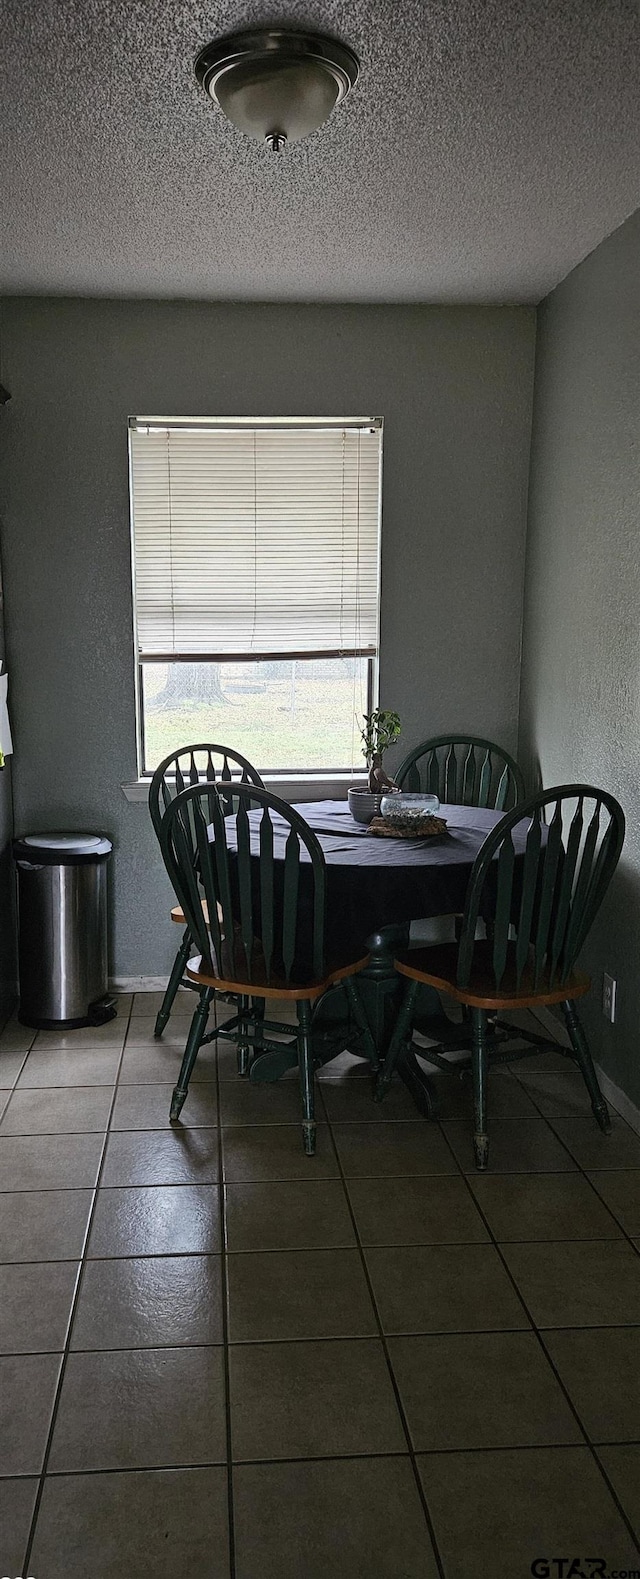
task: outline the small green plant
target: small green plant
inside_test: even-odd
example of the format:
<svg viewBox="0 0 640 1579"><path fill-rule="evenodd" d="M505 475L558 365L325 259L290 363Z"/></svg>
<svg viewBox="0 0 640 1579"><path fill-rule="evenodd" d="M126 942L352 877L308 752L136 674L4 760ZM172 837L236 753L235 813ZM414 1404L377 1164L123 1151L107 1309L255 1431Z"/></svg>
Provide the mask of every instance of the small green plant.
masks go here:
<svg viewBox="0 0 640 1579"><path fill-rule="evenodd" d="M382 766L383 755L399 738L401 731L400 717L396 711L377 709L363 716L364 726L361 731L363 746L363 753L369 772L369 789L373 794L397 788L394 781L388 777Z"/></svg>

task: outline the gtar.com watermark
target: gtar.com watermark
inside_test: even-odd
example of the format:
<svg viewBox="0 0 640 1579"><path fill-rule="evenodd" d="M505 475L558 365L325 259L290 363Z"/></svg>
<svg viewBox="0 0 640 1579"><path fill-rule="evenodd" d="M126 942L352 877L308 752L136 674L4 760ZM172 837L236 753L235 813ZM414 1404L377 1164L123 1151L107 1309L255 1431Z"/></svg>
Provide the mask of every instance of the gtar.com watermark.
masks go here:
<svg viewBox="0 0 640 1579"><path fill-rule="evenodd" d="M606 1559L601 1557L561 1556L539 1557L532 1562L530 1571L531 1579L640 1579L640 1567L629 1568L611 1567Z"/></svg>

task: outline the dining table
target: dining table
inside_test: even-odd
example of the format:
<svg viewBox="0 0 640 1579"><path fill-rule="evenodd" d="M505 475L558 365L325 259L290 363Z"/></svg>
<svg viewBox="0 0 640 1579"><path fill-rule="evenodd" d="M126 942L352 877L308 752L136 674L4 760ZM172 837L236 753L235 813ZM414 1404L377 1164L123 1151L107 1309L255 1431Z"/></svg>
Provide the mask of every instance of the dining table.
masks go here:
<svg viewBox="0 0 640 1579"><path fill-rule="evenodd" d="M359 949L368 954L368 964L358 976L358 987L375 1048L374 1072L385 1057L402 993L402 980L394 969L394 953L408 946L411 923L437 917L453 916L462 912L472 865L487 835L501 819L502 812L471 806L441 804L438 815L447 823L444 834L419 838L386 838L354 820L346 801L325 800L296 804L296 809L314 831L324 854L327 883L327 931L337 957ZM314 1057L318 1067L350 1049L362 1056L362 1046L343 985L336 983L315 1004L312 1017ZM421 1033L453 1048L467 1045L467 1039L444 1011L437 993L429 986L420 987L414 1024ZM428 1077L412 1051L405 1049L397 1068L420 1110L431 1117L434 1104ZM251 1066L251 1082L275 1081L296 1063L295 1048L283 1047L282 1051L257 1053ZM274 816L274 858L283 861L289 825ZM516 860L523 853L527 824L513 830Z"/></svg>

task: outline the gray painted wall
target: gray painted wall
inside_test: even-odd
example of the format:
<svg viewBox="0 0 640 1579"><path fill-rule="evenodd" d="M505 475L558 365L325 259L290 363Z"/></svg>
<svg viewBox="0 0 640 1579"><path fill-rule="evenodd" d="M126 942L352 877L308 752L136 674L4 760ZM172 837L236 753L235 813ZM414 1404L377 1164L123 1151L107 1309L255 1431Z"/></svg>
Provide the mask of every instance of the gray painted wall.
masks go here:
<svg viewBox="0 0 640 1579"><path fill-rule="evenodd" d="M14 873L11 856L11 841L13 830L13 818L11 772L11 757L8 757L4 768L0 773L0 1026L14 1005L16 994L15 901ZM5 659L5 646L2 572L0 564L0 658Z"/></svg>
<svg viewBox="0 0 640 1579"><path fill-rule="evenodd" d="M606 787L619 798L627 816L627 837L621 863L587 949L585 962L594 972L594 989L585 1004L585 1017L595 1055L614 1081L640 1105L640 664L640 212L611 236L551 294L539 311L525 604L520 754L532 777L539 766L544 784L582 780ZM602 969L618 978L618 1022L611 1027L600 1012Z"/></svg>
<svg viewBox="0 0 640 1579"><path fill-rule="evenodd" d="M228 306L191 303L17 299L4 304L4 375L14 396L8 411L4 514L7 617L16 747L14 778L17 830L85 825L106 830L117 843L112 870L112 967L118 976L158 975L166 970L177 941L165 916L168 891L144 805L127 803L119 787L136 773L129 544L126 423L128 414L383 414L385 423L381 662L381 702L402 712L404 749L430 732L467 728L516 746L523 567L535 323L533 310L400 307Z"/></svg>

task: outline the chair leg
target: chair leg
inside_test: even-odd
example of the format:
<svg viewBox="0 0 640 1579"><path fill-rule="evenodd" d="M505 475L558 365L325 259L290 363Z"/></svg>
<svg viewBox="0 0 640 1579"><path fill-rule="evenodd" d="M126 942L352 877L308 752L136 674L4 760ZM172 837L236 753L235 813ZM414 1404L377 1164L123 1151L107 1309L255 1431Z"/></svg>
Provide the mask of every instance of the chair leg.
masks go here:
<svg viewBox="0 0 640 1579"><path fill-rule="evenodd" d="M606 1102L600 1089L587 1040L573 1000L566 1000L562 1005L566 1025L576 1059L588 1090L593 1112L601 1130L607 1134L611 1132L611 1121Z"/></svg>
<svg viewBox="0 0 640 1579"><path fill-rule="evenodd" d="M246 995L241 995L238 1000L238 1013L237 1066L239 1075L245 1077L248 1072L251 1047L247 1035L247 1029L250 1010L250 998Z"/></svg>
<svg viewBox="0 0 640 1579"><path fill-rule="evenodd" d="M399 1009L394 1029L385 1059L376 1083L375 1092L375 1100L381 1101L391 1083L397 1061L407 1037L407 1032L410 1028L415 1000L419 984L415 981L410 981Z"/></svg>
<svg viewBox="0 0 640 1579"><path fill-rule="evenodd" d="M477 1170L485 1170L488 1162L487 1105L487 1018L485 1009L471 1008L472 1030L472 1069L474 1120L474 1150Z"/></svg>
<svg viewBox="0 0 640 1579"><path fill-rule="evenodd" d="M346 977L344 982L347 998L357 1026L362 1035L366 1055L375 1070L378 1066L378 1056L376 1047L366 1015L358 987L354 977Z"/></svg>
<svg viewBox="0 0 640 1579"><path fill-rule="evenodd" d="M193 1016L177 1083L172 1094L170 1110L170 1121L174 1122L178 1119L188 1092L190 1078L206 1029L210 1003L214 995L213 989L203 988L200 994L198 1004Z"/></svg>
<svg viewBox="0 0 640 1579"><path fill-rule="evenodd" d="M253 1043L253 1050L255 1056L264 1050L264 1034L265 1000L259 998L251 997L251 1014L254 1028Z"/></svg>
<svg viewBox="0 0 640 1579"><path fill-rule="evenodd" d="M316 1141L316 1128L314 1112L314 1079L311 1032L311 1014L310 1005L307 1000L298 1000L298 1034L297 1039L300 1082L303 1108L303 1144L306 1155L311 1156L315 1153Z"/></svg>
<svg viewBox="0 0 640 1579"><path fill-rule="evenodd" d="M185 931L173 965L161 1007L156 1018L154 1030L154 1037L159 1039L169 1019L176 994L185 972L191 949L191 935L188 927Z"/></svg>

